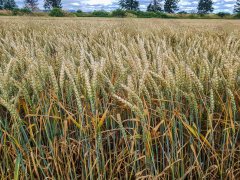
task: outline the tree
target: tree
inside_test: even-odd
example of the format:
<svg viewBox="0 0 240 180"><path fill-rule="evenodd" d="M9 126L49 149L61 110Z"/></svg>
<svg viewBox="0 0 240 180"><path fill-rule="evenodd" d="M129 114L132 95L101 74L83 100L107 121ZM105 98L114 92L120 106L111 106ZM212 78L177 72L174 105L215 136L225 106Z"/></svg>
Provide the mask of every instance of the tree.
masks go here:
<svg viewBox="0 0 240 180"><path fill-rule="evenodd" d="M63 10L60 8L54 8L50 11L49 15L55 17L64 17L64 15L65 15Z"/></svg>
<svg viewBox="0 0 240 180"><path fill-rule="evenodd" d="M189 13L185 11L181 11L176 14L187 14Z"/></svg>
<svg viewBox="0 0 240 180"><path fill-rule="evenodd" d="M38 0L25 0L25 7L31 10L32 11L34 11L39 8L37 7L38 5Z"/></svg>
<svg viewBox="0 0 240 180"><path fill-rule="evenodd" d="M240 13L240 0L237 0L236 5L234 7L234 13Z"/></svg>
<svg viewBox="0 0 240 180"><path fill-rule="evenodd" d="M147 10L147 11L152 12L156 12L163 11L161 5L161 1L163 0L154 0L148 5Z"/></svg>
<svg viewBox="0 0 240 180"><path fill-rule="evenodd" d="M213 7L213 1L211 0L200 0L198 4L198 14L207 14L211 12L213 12L214 8Z"/></svg>
<svg viewBox="0 0 240 180"><path fill-rule="evenodd" d="M44 8L47 9L58 8L62 8L61 0L44 0Z"/></svg>
<svg viewBox="0 0 240 180"><path fill-rule="evenodd" d="M126 12L124 10L120 9L115 9L117 10L112 11L112 16L115 17L125 17L126 16Z"/></svg>
<svg viewBox="0 0 240 180"><path fill-rule="evenodd" d="M131 10L135 10L133 11L139 10L139 1L135 0L120 0L119 5L120 5L122 9Z"/></svg>
<svg viewBox="0 0 240 180"><path fill-rule="evenodd" d="M3 9L3 0L0 0L0 10Z"/></svg>
<svg viewBox="0 0 240 180"><path fill-rule="evenodd" d="M217 15L222 18L224 18L226 16L230 15L230 13L226 12L219 12L215 15Z"/></svg>
<svg viewBox="0 0 240 180"><path fill-rule="evenodd" d="M15 2L15 0L5 0L3 3L3 8L6 9L11 10L15 8L17 8L17 6Z"/></svg>
<svg viewBox="0 0 240 180"><path fill-rule="evenodd" d="M178 10L178 6L177 5L179 1L180 0L165 0L164 9L165 12L169 13L173 13Z"/></svg>

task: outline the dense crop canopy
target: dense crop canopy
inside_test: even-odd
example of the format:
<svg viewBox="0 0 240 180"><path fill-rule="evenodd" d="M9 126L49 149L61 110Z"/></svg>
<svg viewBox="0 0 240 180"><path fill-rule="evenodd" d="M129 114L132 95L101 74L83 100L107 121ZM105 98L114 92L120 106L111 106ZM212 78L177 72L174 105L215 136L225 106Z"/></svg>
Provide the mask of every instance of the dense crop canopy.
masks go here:
<svg viewBox="0 0 240 180"><path fill-rule="evenodd" d="M200 178L210 179L214 178L231 179L239 176L240 161L239 146L240 59L240 27L232 21L223 22L213 21L150 20L114 19L73 19L35 18L31 19L17 18L0 18L0 27L0 176L4 179L18 176L24 178L88 179L114 179L155 178L159 179Z"/></svg>

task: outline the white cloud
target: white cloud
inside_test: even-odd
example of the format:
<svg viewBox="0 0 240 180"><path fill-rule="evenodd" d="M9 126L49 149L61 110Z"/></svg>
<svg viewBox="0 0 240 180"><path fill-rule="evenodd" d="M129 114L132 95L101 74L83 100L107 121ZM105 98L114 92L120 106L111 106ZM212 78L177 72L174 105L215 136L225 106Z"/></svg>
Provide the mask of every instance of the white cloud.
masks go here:
<svg viewBox="0 0 240 180"><path fill-rule="evenodd" d="M111 0L88 0L84 2L88 3L86 4L93 5L101 4L104 5L110 5L114 2Z"/></svg>
<svg viewBox="0 0 240 180"><path fill-rule="evenodd" d="M75 3L70 3L70 5L75 6L80 6L80 3L74 2Z"/></svg>
<svg viewBox="0 0 240 180"><path fill-rule="evenodd" d="M224 7L232 8L234 6L230 4L227 4L223 6L226 6Z"/></svg>
<svg viewBox="0 0 240 180"><path fill-rule="evenodd" d="M191 5L191 3L189 2L181 2L180 4L184 6L189 5Z"/></svg>

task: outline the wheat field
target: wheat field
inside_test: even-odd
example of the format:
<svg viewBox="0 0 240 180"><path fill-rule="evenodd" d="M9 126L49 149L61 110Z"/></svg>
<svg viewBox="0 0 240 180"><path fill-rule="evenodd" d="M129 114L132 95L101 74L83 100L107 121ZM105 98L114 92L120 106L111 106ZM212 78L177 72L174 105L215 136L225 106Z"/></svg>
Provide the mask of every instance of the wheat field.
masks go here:
<svg viewBox="0 0 240 180"><path fill-rule="evenodd" d="M240 174L240 21L208 20L159 20L155 19L57 18L1 17L0 22L0 179L140 179L239 179Z"/></svg>

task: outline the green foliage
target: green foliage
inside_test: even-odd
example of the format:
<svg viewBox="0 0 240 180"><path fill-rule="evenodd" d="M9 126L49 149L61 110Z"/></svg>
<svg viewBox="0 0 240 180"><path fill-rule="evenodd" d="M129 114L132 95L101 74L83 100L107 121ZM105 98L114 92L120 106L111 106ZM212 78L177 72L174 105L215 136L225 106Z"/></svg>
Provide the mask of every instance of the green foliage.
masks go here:
<svg viewBox="0 0 240 180"><path fill-rule="evenodd" d="M218 16L222 18L226 16L229 16L231 14L227 12L218 12L217 15Z"/></svg>
<svg viewBox="0 0 240 180"><path fill-rule="evenodd" d="M120 9L118 9L112 12L112 17L126 17L127 15L132 17L143 18L168 18L170 17L166 14L162 12L151 12L145 11L147 12L143 11L131 11L133 10L124 11ZM134 16L129 15L131 14Z"/></svg>
<svg viewBox="0 0 240 180"><path fill-rule="evenodd" d="M78 10L75 12L80 14L84 12L83 11L79 9L80 10Z"/></svg>
<svg viewBox="0 0 240 180"><path fill-rule="evenodd" d="M110 15L109 12L103 11L105 10L102 10L98 11L93 11L92 14L93 16L100 17L108 17Z"/></svg>
<svg viewBox="0 0 240 180"><path fill-rule="evenodd" d="M4 9L3 8L3 2L1 2L1 0L0 1L0 10Z"/></svg>
<svg viewBox="0 0 240 180"><path fill-rule="evenodd" d="M21 160L22 156L21 158L21 154L18 154L15 164L14 175L14 180L18 180L19 178L19 172Z"/></svg>
<svg viewBox="0 0 240 180"><path fill-rule="evenodd" d="M87 13L85 12L81 12L83 13L73 13L78 17L96 17L98 16L94 16L91 12Z"/></svg>
<svg viewBox="0 0 240 180"><path fill-rule="evenodd" d="M213 1L211 0L200 0L198 6L198 14L207 14L211 12L213 12L214 8L213 7Z"/></svg>
<svg viewBox="0 0 240 180"><path fill-rule="evenodd" d="M21 11L19 12L21 12L25 14L31 14L32 13L31 9L27 8L23 8L19 10Z"/></svg>
<svg viewBox="0 0 240 180"><path fill-rule="evenodd" d="M12 9L17 8L17 6L15 2L15 0L5 0L3 4L3 8L9 10L14 10Z"/></svg>
<svg viewBox="0 0 240 180"><path fill-rule="evenodd" d="M165 12L169 13L173 13L178 10L178 5L177 5L179 1L180 0L165 0L164 9Z"/></svg>
<svg viewBox="0 0 240 180"><path fill-rule="evenodd" d="M238 14L234 15L234 18L239 19L240 19L240 13L236 13Z"/></svg>
<svg viewBox="0 0 240 180"><path fill-rule="evenodd" d="M237 0L237 1L234 7L234 13L240 13L240 0Z"/></svg>
<svg viewBox="0 0 240 180"><path fill-rule="evenodd" d="M196 19L200 17L198 14L191 14L187 17L190 19Z"/></svg>
<svg viewBox="0 0 240 180"><path fill-rule="evenodd" d="M166 18L170 17L166 14L162 12L150 12L146 11L148 12L142 11L127 11L127 12L135 15L139 18Z"/></svg>
<svg viewBox="0 0 240 180"><path fill-rule="evenodd" d="M5 4L3 2L5 1L1 0L0 1L0 10L4 9L3 8L3 4Z"/></svg>
<svg viewBox="0 0 240 180"><path fill-rule="evenodd" d="M147 11L152 12L158 12L161 11L159 12L163 11L163 10L160 3L162 1L160 0L152 0L154 1L150 3L147 8Z"/></svg>
<svg viewBox="0 0 240 180"><path fill-rule="evenodd" d="M50 11L49 15L53 17L64 17L65 15L64 11L60 8L54 8Z"/></svg>
<svg viewBox="0 0 240 180"><path fill-rule="evenodd" d="M26 8L18 9L20 8L16 8L12 9L12 15L17 16L17 15L20 16L24 15L28 15L32 14L32 11L30 9Z"/></svg>
<svg viewBox="0 0 240 180"><path fill-rule="evenodd" d="M185 11L181 11L176 14L189 14Z"/></svg>
<svg viewBox="0 0 240 180"><path fill-rule="evenodd" d="M14 16L18 15L19 11L19 9L18 8L14 8L13 10L12 8L12 13Z"/></svg>
<svg viewBox="0 0 240 180"><path fill-rule="evenodd" d="M129 12L126 12L126 18L137 18L137 15L133 14Z"/></svg>
<svg viewBox="0 0 240 180"><path fill-rule="evenodd" d="M129 10L136 10L134 11L139 10L139 1L135 0L120 0L119 3L119 4L122 9Z"/></svg>
<svg viewBox="0 0 240 180"><path fill-rule="evenodd" d="M154 12L148 12L138 11L134 13L137 15L137 17L142 18L150 18L157 17L156 13ZM135 12L131 12L133 13Z"/></svg>
<svg viewBox="0 0 240 180"><path fill-rule="evenodd" d="M72 14L76 15L74 16L81 17L88 17L92 15L90 13L86 13L79 9L80 10L75 11L77 12Z"/></svg>
<svg viewBox="0 0 240 180"><path fill-rule="evenodd" d="M114 17L125 17L126 15L126 11L125 11L121 9L117 9L113 11L112 11L111 15Z"/></svg>

